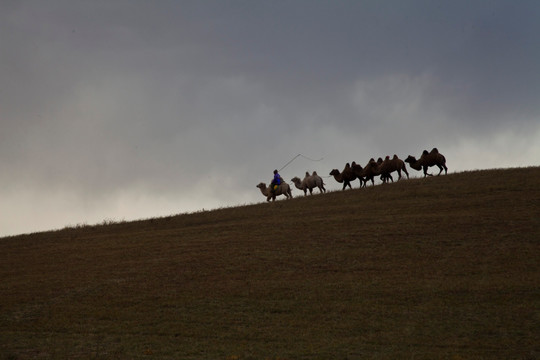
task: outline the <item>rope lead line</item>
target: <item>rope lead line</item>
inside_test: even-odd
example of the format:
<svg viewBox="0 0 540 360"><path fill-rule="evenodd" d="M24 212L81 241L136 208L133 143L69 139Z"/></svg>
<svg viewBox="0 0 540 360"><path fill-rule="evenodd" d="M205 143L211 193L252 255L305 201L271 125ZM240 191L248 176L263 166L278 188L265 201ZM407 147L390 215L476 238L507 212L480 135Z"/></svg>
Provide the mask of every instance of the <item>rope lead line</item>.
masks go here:
<svg viewBox="0 0 540 360"><path fill-rule="evenodd" d="M280 172L297 158L300 157L302 157L308 160L316 162L317 161L321 161L325 158L317 159L312 159L303 155L304 154L299 154L294 157L282 167L279 171Z"/></svg>

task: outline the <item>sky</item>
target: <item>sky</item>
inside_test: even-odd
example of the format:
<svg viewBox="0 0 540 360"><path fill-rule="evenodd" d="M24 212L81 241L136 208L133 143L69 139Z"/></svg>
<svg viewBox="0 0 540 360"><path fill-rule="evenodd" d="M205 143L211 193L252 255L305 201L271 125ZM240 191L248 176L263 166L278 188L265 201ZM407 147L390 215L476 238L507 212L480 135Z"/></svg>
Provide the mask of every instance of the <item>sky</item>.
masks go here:
<svg viewBox="0 0 540 360"><path fill-rule="evenodd" d="M0 237L112 221L129 221L267 201L255 186L271 180L273 170L278 168L285 181L313 170L323 177L329 191L342 188L328 173L334 168L341 170L348 161L365 165L370 158L396 154L402 159L436 147L445 155L449 172L540 165L540 1L459 1L344 1L293 0L289 1L79 0L2 0L0 10ZM420 172L410 169L411 177L421 177ZM304 194L293 189L295 197Z"/></svg>

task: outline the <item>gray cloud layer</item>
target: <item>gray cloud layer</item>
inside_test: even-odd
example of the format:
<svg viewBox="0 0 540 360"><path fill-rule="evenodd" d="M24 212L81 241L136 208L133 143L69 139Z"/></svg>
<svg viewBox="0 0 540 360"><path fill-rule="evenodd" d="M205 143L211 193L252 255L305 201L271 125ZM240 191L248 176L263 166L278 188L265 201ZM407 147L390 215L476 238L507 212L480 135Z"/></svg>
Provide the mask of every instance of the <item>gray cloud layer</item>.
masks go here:
<svg viewBox="0 0 540 360"><path fill-rule="evenodd" d="M272 169L281 167L298 153L325 160L316 163L299 157L282 173L287 180L308 170L324 174L353 160L363 164L372 156L419 154L425 148L436 146L447 155L451 171L493 167L537 165L540 154L540 21L540 3L533 1L410 1L360 2L172 1L53 1L10 1L0 3L0 84L0 143L2 216L0 235L61 227L67 224L97 222L105 218L127 219L156 216L205 208L263 201L254 184L269 180ZM332 189L340 188L332 179L325 179ZM471 157L471 152L483 157L481 164Z"/></svg>

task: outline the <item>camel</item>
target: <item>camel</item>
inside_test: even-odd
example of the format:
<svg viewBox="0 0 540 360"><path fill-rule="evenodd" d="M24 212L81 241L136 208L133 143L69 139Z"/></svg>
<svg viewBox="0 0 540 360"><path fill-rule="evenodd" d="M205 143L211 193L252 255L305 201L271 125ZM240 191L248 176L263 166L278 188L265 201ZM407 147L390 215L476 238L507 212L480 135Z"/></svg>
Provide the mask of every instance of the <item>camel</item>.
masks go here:
<svg viewBox="0 0 540 360"><path fill-rule="evenodd" d="M380 164L378 170L381 175L381 179L383 182L387 182L389 178L393 183L393 179L390 174L395 171L399 172L398 173L398 180L400 180L402 176L401 175L401 171L404 171L408 179L409 175L406 168L404 161L398 158L395 154L391 160L389 156L386 156L385 160Z"/></svg>
<svg viewBox="0 0 540 360"><path fill-rule="evenodd" d="M360 188L365 187L366 187L367 181L366 176L366 172L365 172L363 167L355 162L354 160L351 164L351 168L360 182Z"/></svg>
<svg viewBox="0 0 540 360"><path fill-rule="evenodd" d="M267 201L271 201L269 200L275 201L276 196L283 195L288 199L290 199L293 197L291 191L290 187L287 183L283 182L282 182L274 192L270 191L270 190L269 186L268 188L265 183L261 182L255 187L259 188L262 194L267 197Z"/></svg>
<svg viewBox="0 0 540 360"><path fill-rule="evenodd" d="M339 170L335 169L332 170L329 175L333 176L335 180L339 183L343 183L343 191L348 185L351 190L352 188L350 182L356 179L356 176L354 172L351 168L349 163L347 163L343 171L339 173Z"/></svg>
<svg viewBox="0 0 540 360"><path fill-rule="evenodd" d="M309 190L311 196L313 190L315 187L319 188L321 193L326 192L326 190L324 187L324 183L321 177L319 177L315 170L311 176L307 171L303 180L300 180L297 176L291 179L297 188L304 191L304 195L307 196L307 190Z"/></svg>
<svg viewBox="0 0 540 360"><path fill-rule="evenodd" d="M364 187L366 186L368 181L371 180L373 186L374 184L374 180L375 176L382 175L381 176L381 180L385 181L388 177L392 178L390 174L381 175L381 172L380 173L379 169L383 161L380 157L378 162L371 158L364 168L354 162L352 167L357 177L361 178L364 183Z"/></svg>
<svg viewBox="0 0 540 360"><path fill-rule="evenodd" d="M427 172L429 167L433 166L437 166L440 171L438 175L440 175L444 169L446 175L447 173L446 160L444 156L438 152L438 148L433 148L430 153L426 151L428 150L424 150L421 156L418 160L413 156L409 155L404 161L408 163L410 167L418 171L423 170L424 174L424 177L428 176L432 176L434 175Z"/></svg>
<svg viewBox="0 0 540 360"><path fill-rule="evenodd" d="M384 173L384 174L380 172L381 166L383 162L383 158L379 157L376 163L378 165L378 169L380 176L380 180L384 183L388 183L386 182L391 181L393 182L393 178L391 174L389 173Z"/></svg>

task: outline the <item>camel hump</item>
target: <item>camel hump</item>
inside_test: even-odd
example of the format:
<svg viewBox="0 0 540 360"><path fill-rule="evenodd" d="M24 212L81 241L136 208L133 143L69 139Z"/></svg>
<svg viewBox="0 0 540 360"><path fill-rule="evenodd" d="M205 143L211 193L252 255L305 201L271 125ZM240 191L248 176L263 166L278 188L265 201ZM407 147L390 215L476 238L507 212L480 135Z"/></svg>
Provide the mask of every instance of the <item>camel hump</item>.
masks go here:
<svg viewBox="0 0 540 360"><path fill-rule="evenodd" d="M393 159L398 159L398 158L397 154L394 154L393 157Z"/></svg>
<svg viewBox="0 0 540 360"><path fill-rule="evenodd" d="M385 160L389 160L391 158L387 155L385 158Z"/></svg>
<svg viewBox="0 0 540 360"><path fill-rule="evenodd" d="M313 171L312 176L318 176L317 172L315 171Z"/></svg>
<svg viewBox="0 0 540 360"><path fill-rule="evenodd" d="M431 151L431 153L438 154L439 152L437 148L435 146Z"/></svg>
<svg viewBox="0 0 540 360"><path fill-rule="evenodd" d="M429 154L427 150L423 150L422 154L424 155L428 155Z"/></svg>

